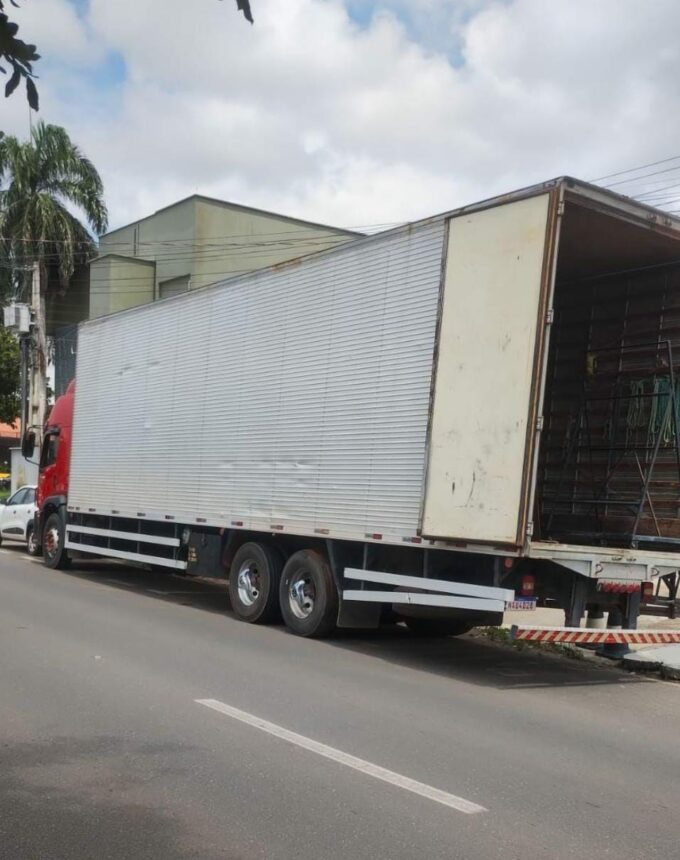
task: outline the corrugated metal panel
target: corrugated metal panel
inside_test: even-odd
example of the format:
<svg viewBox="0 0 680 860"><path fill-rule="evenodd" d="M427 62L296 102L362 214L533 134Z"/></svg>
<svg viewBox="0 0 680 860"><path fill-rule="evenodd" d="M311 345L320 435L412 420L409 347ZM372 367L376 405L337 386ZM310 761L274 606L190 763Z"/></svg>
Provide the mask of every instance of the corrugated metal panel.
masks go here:
<svg viewBox="0 0 680 860"><path fill-rule="evenodd" d="M80 333L70 504L85 509L162 517L169 515L188 522L199 516L211 523L229 525L234 518L259 529L281 524L289 531L325 528L362 539L367 531L397 536L415 534L419 524L444 228L441 221L371 239L276 270L270 270L84 325Z"/></svg>

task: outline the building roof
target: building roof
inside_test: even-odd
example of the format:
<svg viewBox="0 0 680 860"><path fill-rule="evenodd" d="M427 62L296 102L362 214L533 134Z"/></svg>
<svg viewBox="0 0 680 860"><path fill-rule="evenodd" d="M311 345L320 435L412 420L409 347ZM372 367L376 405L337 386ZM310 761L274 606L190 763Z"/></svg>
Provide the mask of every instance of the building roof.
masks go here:
<svg viewBox="0 0 680 860"><path fill-rule="evenodd" d="M117 232L150 219L161 213L193 200L200 201L207 204L278 219L306 227L315 228L350 236L360 237L365 234L357 232L292 217L279 213L247 206L199 194L193 194L157 210L153 213L109 231L101 236L100 239L105 238Z"/></svg>
<svg viewBox="0 0 680 860"><path fill-rule="evenodd" d="M105 254L99 255L90 261L90 265L112 258L117 259L136 264L148 265L153 267L156 264L154 260L147 260L142 258L129 256L116 253L107 253Z"/></svg>
<svg viewBox="0 0 680 860"><path fill-rule="evenodd" d="M13 423L15 424L0 423L0 437L8 437L17 439L20 437L20 433L19 426L17 422Z"/></svg>

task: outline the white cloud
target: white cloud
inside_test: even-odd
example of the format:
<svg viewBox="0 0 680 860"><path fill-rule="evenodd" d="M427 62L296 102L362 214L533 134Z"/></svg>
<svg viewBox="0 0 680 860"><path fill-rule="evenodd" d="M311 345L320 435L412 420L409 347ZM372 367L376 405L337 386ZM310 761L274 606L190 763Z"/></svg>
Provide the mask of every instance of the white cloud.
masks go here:
<svg viewBox="0 0 680 860"><path fill-rule="evenodd" d="M654 11L635 0L427 0L370 2L372 16L364 27L353 20L340 0L253 0L256 23L252 28L236 12L234 3L214 0L92 0L86 22L68 10L51 28L35 19L21 28L56 62L75 56L78 68L53 68L40 82L44 119L64 123L104 172L114 225L196 191L323 221L355 225L418 217L566 172L586 178L676 153L680 134L676 94L680 66L677 33L680 28L680 4L675 0L655 0ZM117 52L124 60L128 78L120 88L97 90L82 64L94 66L108 52ZM70 4L63 0L41 0L45 20Z"/></svg>
<svg viewBox="0 0 680 860"><path fill-rule="evenodd" d="M20 28L19 35L23 40L37 45L43 62L58 62L82 66L96 62L101 59L101 50L98 41L89 30L86 20L79 16L72 2L68 0L23 0L17 9L8 9L10 18L18 23Z"/></svg>

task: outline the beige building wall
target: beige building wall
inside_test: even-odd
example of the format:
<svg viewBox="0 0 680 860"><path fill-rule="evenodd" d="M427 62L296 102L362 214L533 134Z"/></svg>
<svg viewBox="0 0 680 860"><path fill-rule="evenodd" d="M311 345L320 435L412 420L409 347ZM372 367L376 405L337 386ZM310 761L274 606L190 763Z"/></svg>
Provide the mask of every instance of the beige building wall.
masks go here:
<svg viewBox="0 0 680 860"><path fill-rule="evenodd" d="M196 251L192 267L191 288L198 288L241 273L267 267L304 255L329 248L357 236L349 232L223 203L195 198L195 225Z"/></svg>
<svg viewBox="0 0 680 860"><path fill-rule="evenodd" d="M137 260L122 256L109 254L95 259L90 266L90 318L95 318L134 306L151 302L154 298L155 282L155 264L149 261Z"/></svg>
<svg viewBox="0 0 680 860"><path fill-rule="evenodd" d="M91 265L90 316L94 317L208 285L242 273L266 267L329 248L358 237L356 233L288 218L283 216L196 195L163 209L144 219L111 232L100 238L100 257Z"/></svg>
<svg viewBox="0 0 680 860"><path fill-rule="evenodd" d="M179 202L135 223L109 233L100 238L100 255L115 254L156 262L156 283L187 274L190 270L195 238L195 207L193 198Z"/></svg>

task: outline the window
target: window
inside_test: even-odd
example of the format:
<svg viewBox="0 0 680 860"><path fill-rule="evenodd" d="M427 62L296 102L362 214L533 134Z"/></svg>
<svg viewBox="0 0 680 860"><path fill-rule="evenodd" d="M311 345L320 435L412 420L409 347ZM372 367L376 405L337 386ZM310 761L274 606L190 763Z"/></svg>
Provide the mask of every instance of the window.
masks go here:
<svg viewBox="0 0 680 860"><path fill-rule="evenodd" d="M26 494L22 503L28 505L35 503L36 492L35 488L26 488Z"/></svg>
<svg viewBox="0 0 680 860"><path fill-rule="evenodd" d="M189 275L185 275L167 280L159 283L159 298L162 299L181 294L188 291L190 287L190 280Z"/></svg>
<svg viewBox="0 0 680 860"><path fill-rule="evenodd" d="M53 432L46 435L42 448L40 466L41 469L51 465L56 462L59 444L59 438L58 433Z"/></svg>
<svg viewBox="0 0 680 860"><path fill-rule="evenodd" d="M25 501L26 495L28 491L24 487L15 493L8 501L7 506L17 505L26 503Z"/></svg>

